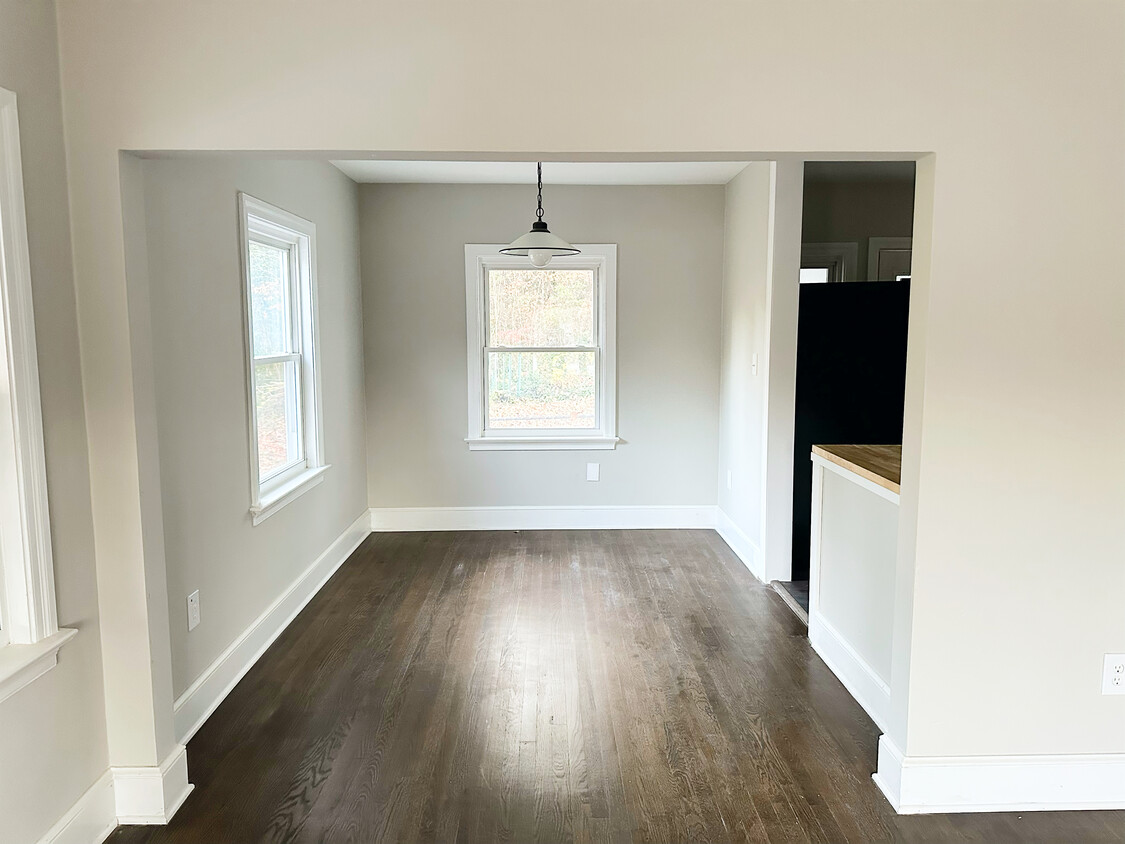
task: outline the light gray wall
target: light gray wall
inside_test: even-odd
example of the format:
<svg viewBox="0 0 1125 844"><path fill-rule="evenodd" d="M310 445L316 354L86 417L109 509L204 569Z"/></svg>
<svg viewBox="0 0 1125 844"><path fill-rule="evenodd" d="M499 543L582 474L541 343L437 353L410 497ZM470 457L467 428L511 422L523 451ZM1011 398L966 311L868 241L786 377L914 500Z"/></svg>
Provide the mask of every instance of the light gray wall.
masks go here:
<svg viewBox="0 0 1125 844"><path fill-rule="evenodd" d="M369 494L372 507L423 506L582 505L704 505L716 502L720 296L723 240L723 187L551 187L545 191L546 219L554 231L573 242L618 243L617 348L618 374L618 434L624 441L616 450L591 452L470 452L465 444L467 411L464 243L506 241L527 230L535 212L532 187L461 185L368 185L361 188L361 213L369 438ZM601 482L585 482L585 463L601 462Z"/></svg>
<svg viewBox="0 0 1125 844"><path fill-rule="evenodd" d="M911 237L914 203L914 179L862 177L862 172L852 165L854 176L843 179L829 179L807 175L804 186L802 243L853 242L858 244L857 270L859 279L867 279L868 241L870 237Z"/></svg>
<svg viewBox="0 0 1125 844"><path fill-rule="evenodd" d="M725 187L725 242L724 247L718 505L760 553L762 548L763 494L765 479L766 376L768 363L768 307L771 194L771 164L753 162ZM753 355L758 356L758 372L752 372Z"/></svg>
<svg viewBox="0 0 1125 844"><path fill-rule="evenodd" d="M52 3L0 0L0 86L17 93L36 327L59 625L78 628L80 634L61 651L57 667L0 705L0 812L0 843L19 844L38 840L107 768L107 756L89 476L68 219L68 204L54 8Z"/></svg>
<svg viewBox="0 0 1125 844"><path fill-rule="evenodd" d="M356 185L327 163L210 157L144 161L145 203L152 322L159 444L174 693L179 696L248 625L366 509L366 467L360 283L358 257L358 198ZM324 482L257 526L251 525L247 394L236 194L240 190L313 221L317 226L317 258L325 460L331 465ZM186 596L199 589L202 624L187 632Z"/></svg>

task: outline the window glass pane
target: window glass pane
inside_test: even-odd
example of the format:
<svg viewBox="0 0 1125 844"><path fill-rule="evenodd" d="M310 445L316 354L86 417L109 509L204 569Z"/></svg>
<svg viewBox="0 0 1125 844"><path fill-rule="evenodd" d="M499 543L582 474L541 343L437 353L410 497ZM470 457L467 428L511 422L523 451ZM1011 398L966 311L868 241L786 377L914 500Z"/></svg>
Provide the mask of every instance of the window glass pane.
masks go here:
<svg viewBox="0 0 1125 844"><path fill-rule="evenodd" d="M488 276L489 346L594 346L594 274L592 270L490 270Z"/></svg>
<svg viewBox="0 0 1125 844"><path fill-rule="evenodd" d="M799 272L799 279L800 283L825 283L829 281L829 269L824 267L817 267L815 268L801 268Z"/></svg>
<svg viewBox="0 0 1125 844"><path fill-rule="evenodd" d="M299 392L297 360L282 361L255 365L255 401L258 447L259 476L263 479L303 458L299 432Z"/></svg>
<svg viewBox="0 0 1125 844"><path fill-rule="evenodd" d="M595 352L488 352L488 390L487 427L492 428L574 428L591 429L595 427Z"/></svg>
<svg viewBox="0 0 1125 844"><path fill-rule="evenodd" d="M290 309L290 251L251 240L249 247L251 299L254 357L260 357L282 354L291 352Z"/></svg>

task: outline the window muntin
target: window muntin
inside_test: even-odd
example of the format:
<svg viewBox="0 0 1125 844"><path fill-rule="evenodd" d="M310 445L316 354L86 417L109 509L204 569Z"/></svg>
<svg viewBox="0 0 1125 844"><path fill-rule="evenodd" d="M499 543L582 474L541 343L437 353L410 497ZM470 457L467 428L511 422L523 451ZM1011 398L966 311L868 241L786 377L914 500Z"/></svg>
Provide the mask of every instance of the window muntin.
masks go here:
<svg viewBox="0 0 1125 844"><path fill-rule="evenodd" d="M614 299L616 246L587 244L580 255L554 260L548 268L534 268L526 258L498 255L499 245L466 245L466 262L469 326L469 443L471 448L612 448L617 441L615 431Z"/></svg>
<svg viewBox="0 0 1125 844"><path fill-rule="evenodd" d="M244 282L246 305L250 426L253 497L251 511L256 523L269 514L268 508L322 469L318 397L319 376L316 362L315 287L315 227L307 221L248 196L240 195L243 212Z"/></svg>

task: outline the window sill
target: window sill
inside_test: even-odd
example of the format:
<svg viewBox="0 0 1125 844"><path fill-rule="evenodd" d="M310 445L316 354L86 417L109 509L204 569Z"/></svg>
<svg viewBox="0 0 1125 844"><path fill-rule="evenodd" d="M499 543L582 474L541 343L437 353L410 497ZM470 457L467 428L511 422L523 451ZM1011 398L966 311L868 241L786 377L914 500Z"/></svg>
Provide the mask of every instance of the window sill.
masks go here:
<svg viewBox="0 0 1125 844"><path fill-rule="evenodd" d="M4 700L25 687L54 667L57 663L57 653L62 646L77 634L77 629L66 628L34 644L10 644L0 647L0 701Z"/></svg>
<svg viewBox="0 0 1125 844"><path fill-rule="evenodd" d="M608 436L548 436L544 437L530 436L503 437L497 436L466 438L470 450L493 451L567 450L612 450L620 440L614 436Z"/></svg>
<svg viewBox="0 0 1125 844"><path fill-rule="evenodd" d="M259 502L250 508L252 523L256 526L291 502L322 482L329 465L325 465L309 470L279 487L262 496Z"/></svg>

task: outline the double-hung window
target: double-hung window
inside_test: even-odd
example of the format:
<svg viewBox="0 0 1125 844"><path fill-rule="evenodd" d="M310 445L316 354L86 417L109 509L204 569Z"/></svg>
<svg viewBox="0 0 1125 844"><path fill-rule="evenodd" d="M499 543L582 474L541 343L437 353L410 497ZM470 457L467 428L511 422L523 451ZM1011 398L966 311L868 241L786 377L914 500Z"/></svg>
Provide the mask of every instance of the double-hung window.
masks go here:
<svg viewBox="0 0 1125 844"><path fill-rule="evenodd" d="M58 627L55 598L38 367L32 297L32 284L23 190L16 95L0 87L0 317L0 702L56 666L58 649L78 631Z"/></svg>
<svg viewBox="0 0 1125 844"><path fill-rule="evenodd" d="M255 525L319 482L326 468L322 453L317 352L315 260L315 224L245 194L240 194L246 321L246 334L252 499L250 512Z"/></svg>
<svg viewBox="0 0 1125 844"><path fill-rule="evenodd" d="M615 291L616 287L616 246L611 244L580 244L581 254L553 259L547 268L534 268L526 257L500 255L497 244L466 244L467 337L468 341L468 443L471 450L502 450L609 449L616 445Z"/></svg>

